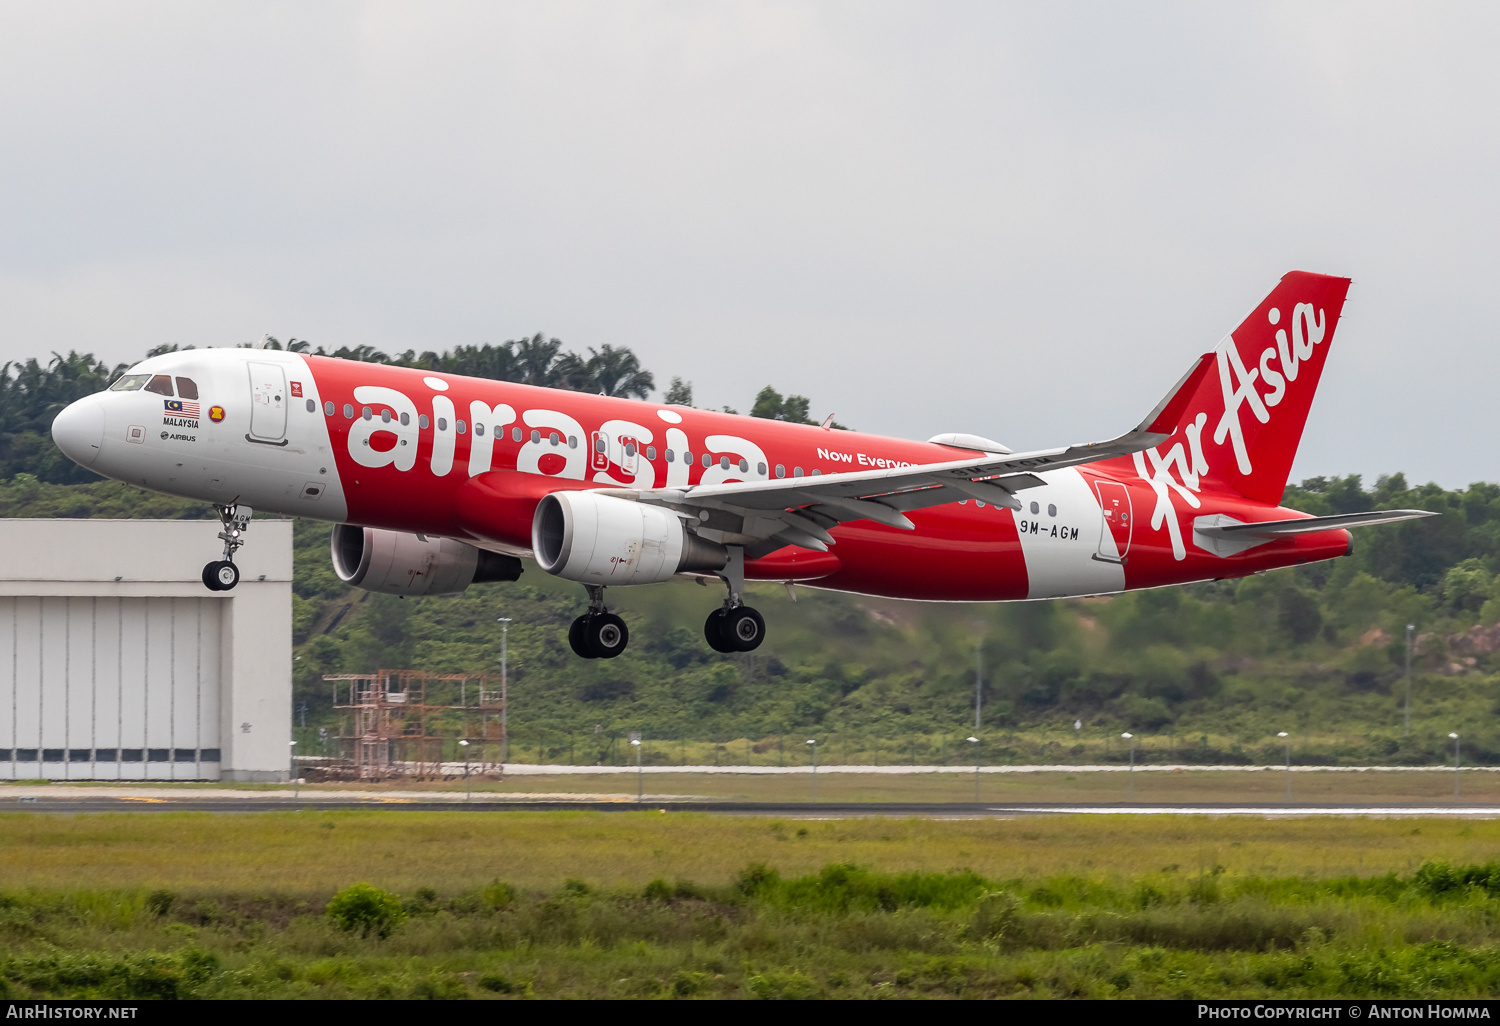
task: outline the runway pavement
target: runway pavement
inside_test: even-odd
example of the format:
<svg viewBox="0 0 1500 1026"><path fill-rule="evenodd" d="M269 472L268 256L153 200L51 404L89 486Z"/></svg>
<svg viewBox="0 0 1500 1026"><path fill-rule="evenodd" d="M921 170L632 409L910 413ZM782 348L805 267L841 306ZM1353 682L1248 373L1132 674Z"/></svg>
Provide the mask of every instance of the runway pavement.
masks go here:
<svg viewBox="0 0 1500 1026"><path fill-rule="evenodd" d="M519 794L498 799L491 793L467 798L462 792L256 791L150 788L72 788L41 786L0 795L0 812L87 813L335 811L369 809L495 813L528 811L681 812L823 818L873 817L988 817L1005 818L1063 815L1182 815L1275 818L1308 817L1423 817L1500 819L1500 806L1467 804L1323 803L1052 803L719 801L680 795L645 795L639 802L633 794Z"/></svg>

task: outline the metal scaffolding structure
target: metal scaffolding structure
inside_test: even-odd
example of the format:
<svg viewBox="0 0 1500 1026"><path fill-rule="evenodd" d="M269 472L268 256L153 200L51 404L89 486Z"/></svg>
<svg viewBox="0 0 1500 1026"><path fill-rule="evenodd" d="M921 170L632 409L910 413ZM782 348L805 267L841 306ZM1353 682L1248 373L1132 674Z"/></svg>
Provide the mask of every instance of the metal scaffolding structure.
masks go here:
<svg viewBox="0 0 1500 1026"><path fill-rule="evenodd" d="M501 690L492 690L485 675L433 674L418 670L379 670L373 673L324 675L333 686L333 706L340 715L340 732L335 739L337 754L325 770L334 779L380 780L401 778L438 779L465 772L455 768L463 763L470 775L497 776L502 773L505 738L504 702Z"/></svg>

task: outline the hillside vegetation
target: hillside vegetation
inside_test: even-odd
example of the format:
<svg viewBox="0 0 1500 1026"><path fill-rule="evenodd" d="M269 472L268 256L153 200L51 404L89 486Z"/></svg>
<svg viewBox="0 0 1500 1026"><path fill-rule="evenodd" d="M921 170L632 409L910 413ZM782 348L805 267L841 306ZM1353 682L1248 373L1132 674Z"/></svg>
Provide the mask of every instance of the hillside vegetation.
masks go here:
<svg viewBox="0 0 1500 1026"><path fill-rule="evenodd" d="M1463 491L1408 487L1398 474L1362 490L1357 478L1310 481L1288 492L1288 504L1317 513L1418 506L1445 516L1363 531L1350 558L1243 579L1099 599L995 605L933 605L874 600L798 588L795 603L780 586L755 586L754 603L766 614L770 639L753 655L722 656L709 650L699 634L702 619L721 599L719 588L672 584L614 593L635 639L626 655L611 661L582 662L566 647L566 625L584 609L583 590L529 568L517 583L474 587L460 598L405 600L346 589L331 571L325 524L297 523L294 609L296 706L310 749L334 719L323 674L393 668L498 674L501 637L496 617L509 616L512 761L620 761L624 732L710 743L693 751L693 762L715 759L714 743L769 758L805 762L804 738L834 742L824 756L842 761L970 761L976 650L982 667L982 759L995 762L1124 760L1123 730L1139 734L1140 759L1213 763L1282 760L1278 730L1291 732L1296 762L1425 764L1452 757L1448 731L1462 732L1465 762L1500 762L1500 740L1490 722L1497 706L1500 594L1493 568L1500 564L1500 487L1481 483ZM50 485L22 475L0 486L0 514L11 516L204 516L205 508L114 484ZM1402 736L1404 626L1416 625L1410 738Z"/></svg>

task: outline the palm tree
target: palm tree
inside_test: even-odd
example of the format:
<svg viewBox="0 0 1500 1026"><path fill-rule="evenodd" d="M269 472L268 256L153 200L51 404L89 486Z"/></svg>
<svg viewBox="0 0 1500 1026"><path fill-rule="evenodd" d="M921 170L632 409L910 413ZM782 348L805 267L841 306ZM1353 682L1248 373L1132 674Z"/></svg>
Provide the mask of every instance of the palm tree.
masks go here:
<svg viewBox="0 0 1500 1026"><path fill-rule="evenodd" d="M605 344L597 350L590 348L590 357L586 364L587 375L591 386L590 391L597 389L603 395L645 399L655 387L652 373L641 369L638 357L629 348L623 347L618 348Z"/></svg>

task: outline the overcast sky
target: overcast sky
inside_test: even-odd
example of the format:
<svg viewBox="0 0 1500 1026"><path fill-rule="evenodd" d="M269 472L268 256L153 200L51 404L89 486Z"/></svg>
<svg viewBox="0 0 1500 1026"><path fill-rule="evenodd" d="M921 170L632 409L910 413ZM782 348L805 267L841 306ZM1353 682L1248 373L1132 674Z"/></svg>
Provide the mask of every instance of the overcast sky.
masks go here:
<svg viewBox="0 0 1500 1026"><path fill-rule="evenodd" d="M1029 448L1105 437L1131 425L1290 268L1348 275L1356 280L1293 475L1403 472L1450 486L1499 479L1497 224L1500 7L1494 5L983 3L561 3L75 3L0 4L0 360L74 349L134 361L153 343L228 345L270 334L322 343L433 350L544 331L578 350L607 343L633 347L664 388L672 374L691 380L699 403L746 408L763 384L811 396L814 410L864 430L915 437L965 430Z"/></svg>

